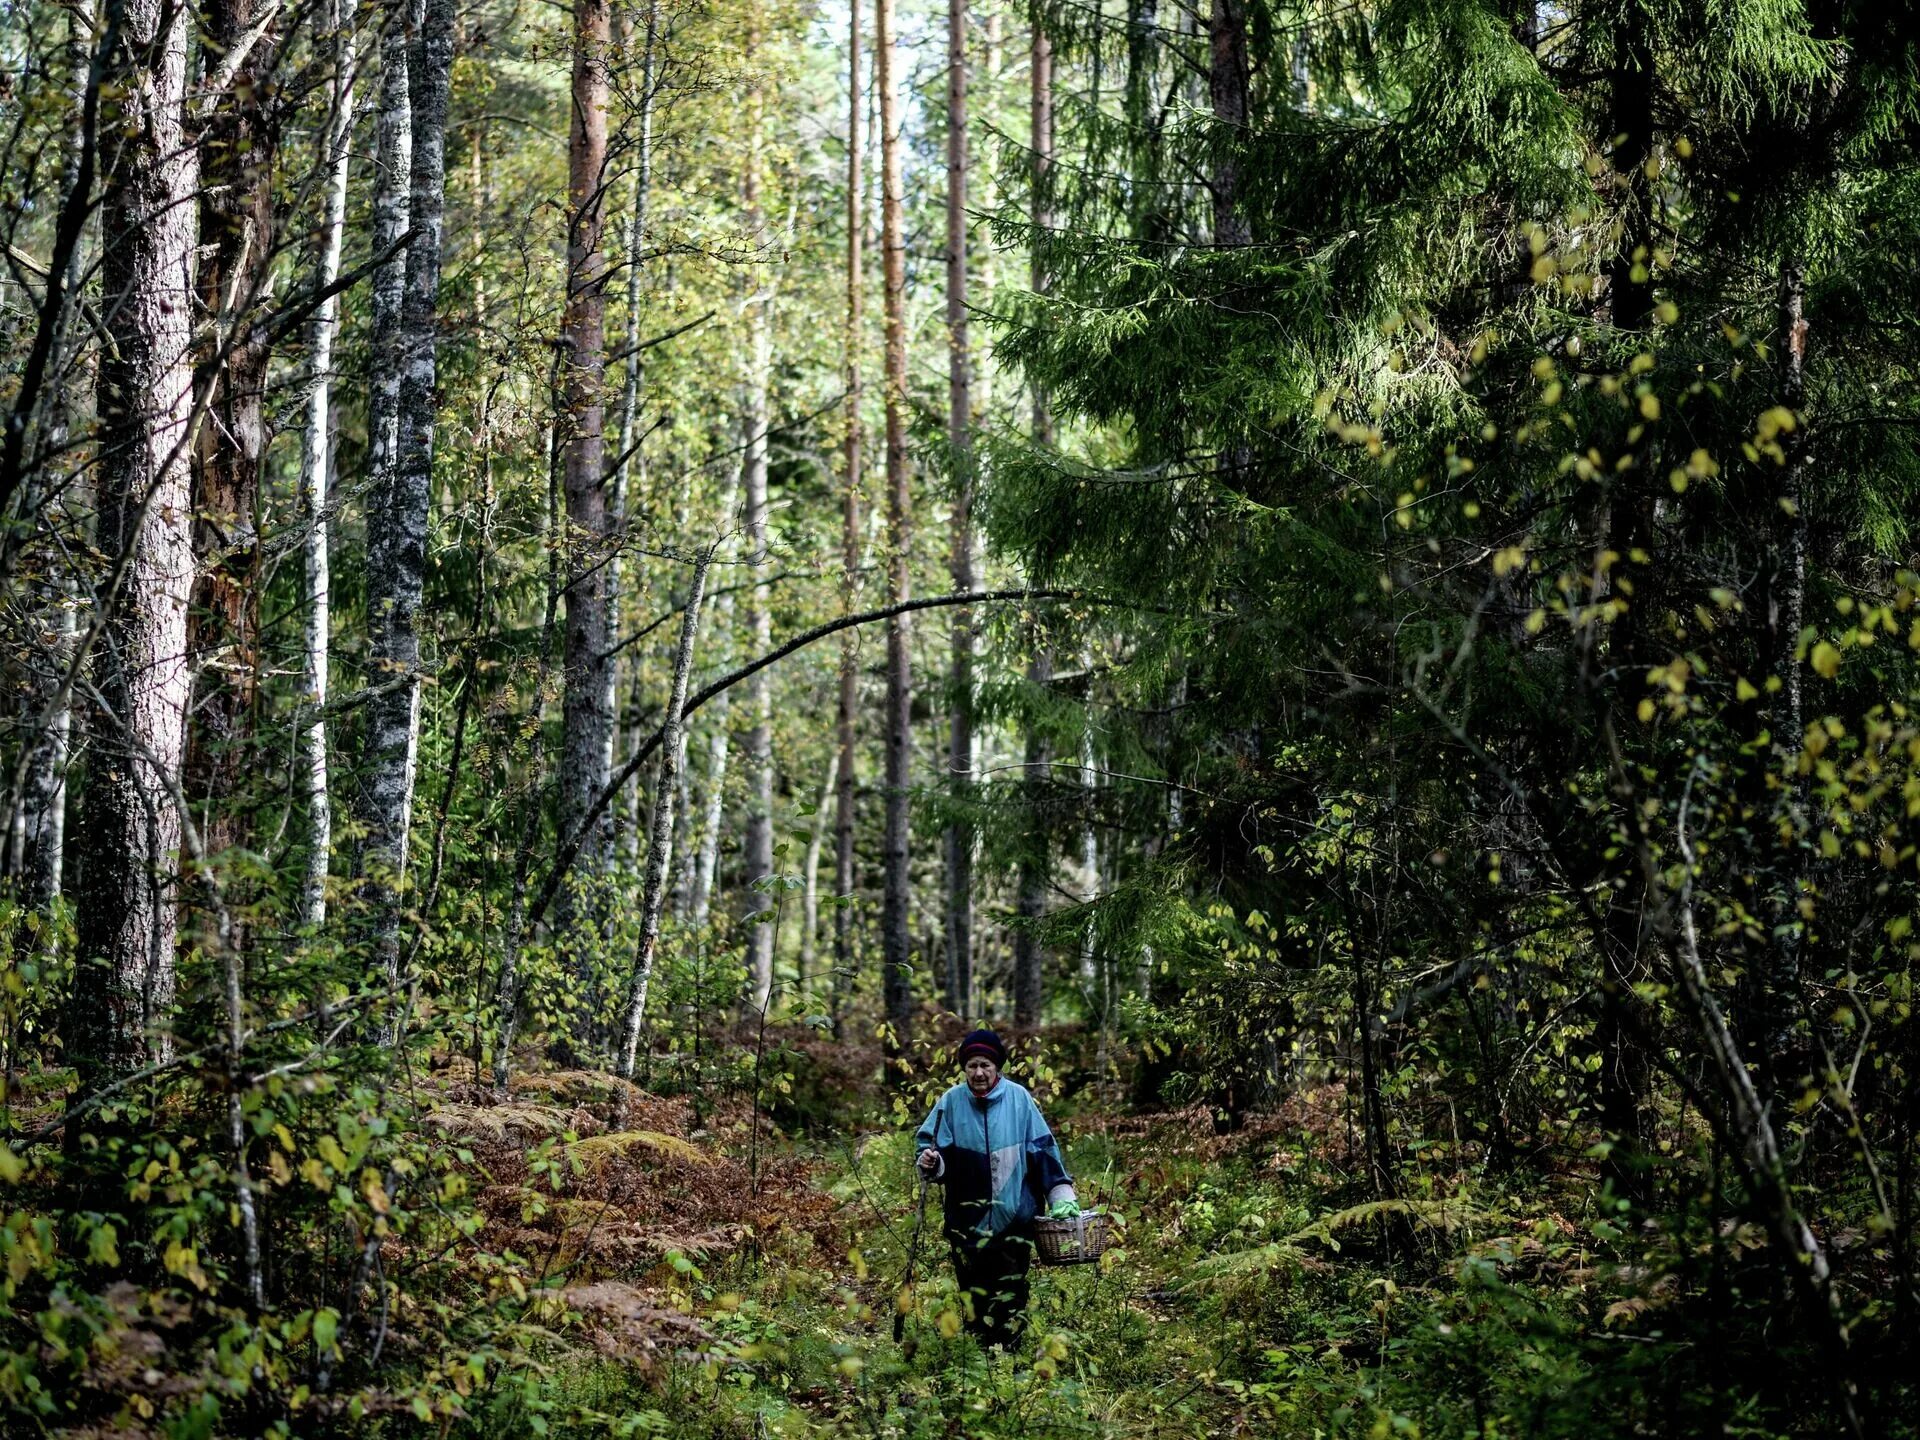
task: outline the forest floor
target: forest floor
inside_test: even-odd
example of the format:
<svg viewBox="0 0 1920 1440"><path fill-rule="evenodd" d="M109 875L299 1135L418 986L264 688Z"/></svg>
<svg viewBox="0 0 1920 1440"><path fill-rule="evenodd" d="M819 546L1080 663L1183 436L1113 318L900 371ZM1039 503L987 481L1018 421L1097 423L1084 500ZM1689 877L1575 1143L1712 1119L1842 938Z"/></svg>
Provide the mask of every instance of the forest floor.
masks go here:
<svg viewBox="0 0 1920 1440"><path fill-rule="evenodd" d="M1640 1353L1657 1364L1660 1350L1612 1329L1660 1302L1637 1292L1606 1218L1592 1211L1590 1181L1571 1175L1529 1190L1476 1173L1448 1146L1429 1147L1398 1177L1399 1199L1381 1202L1358 1154L1348 1096L1338 1083L1304 1089L1219 1136L1205 1107L1138 1114L1085 1092L1050 1115L1085 1199L1109 1209L1124 1228L1100 1265L1035 1269L1029 1333L1016 1354L985 1353L962 1330L933 1198L919 1243L919 1285L903 1290L915 1218L910 1145L916 1099L895 1105L896 1124L814 1125L787 1135L744 1096L626 1094L606 1076L561 1072L520 1076L508 1104L485 1104L455 1083L430 1123L474 1147L487 1247L517 1258L534 1274L541 1400L529 1402L542 1433L718 1436L1500 1436L1547 1432L1598 1404L1615 1408L1628 1434ZM907 1310L903 1344L891 1338L897 1307Z"/></svg>

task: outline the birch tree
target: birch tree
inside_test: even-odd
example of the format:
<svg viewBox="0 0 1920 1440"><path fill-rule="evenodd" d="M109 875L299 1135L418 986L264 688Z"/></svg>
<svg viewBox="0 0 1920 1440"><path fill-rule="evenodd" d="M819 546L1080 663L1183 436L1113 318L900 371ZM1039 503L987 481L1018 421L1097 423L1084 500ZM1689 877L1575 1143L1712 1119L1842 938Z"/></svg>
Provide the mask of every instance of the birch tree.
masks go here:
<svg viewBox="0 0 1920 1440"><path fill-rule="evenodd" d="M771 647L770 597L763 578L768 564L768 464L769 388L772 359L770 283L755 277L747 304L747 373L744 387L742 480L744 493L747 558L756 578L748 593L747 628L753 653L764 653ZM773 874L773 782L771 674L763 670L751 679L747 698L751 725L746 744L747 800L742 881L742 910L751 916L764 908L763 882ZM766 246L763 202L765 84L757 71L747 98L747 152L742 194L748 243L757 248ZM765 1011L773 986L775 927L763 919L748 924L746 939L749 998L755 1010ZM749 23L748 65L761 65L758 13Z"/></svg>
<svg viewBox="0 0 1920 1440"><path fill-rule="evenodd" d="M567 300L561 331L561 387L557 400L564 456L566 599L560 790L562 834L578 834L612 767L613 710L608 571L611 560L605 468L605 259L602 248L607 167L611 13L607 0L580 0L575 4L569 145ZM588 881L605 866L612 831L604 812L585 836L578 873ZM561 929L571 929L579 921L570 885L562 896Z"/></svg>
<svg viewBox="0 0 1920 1440"><path fill-rule="evenodd" d="M308 822L307 847L300 911L304 923L317 930L326 922L327 882L332 850L332 805L329 777L328 729L324 714L330 683L331 619L331 563L328 496L332 463L332 349L338 329L338 297L327 294L313 316L308 361L309 390L302 439L298 494L299 518L304 530L303 559L307 603L303 650L305 692L314 717L303 729L301 778ZM349 187L357 61L355 0L340 0L333 17L333 71L324 155L327 170L315 281L324 292L339 276Z"/></svg>
<svg viewBox="0 0 1920 1440"><path fill-rule="evenodd" d="M398 932L414 791L419 721L420 609L424 582L436 414L437 305L444 206L444 157L454 20L453 0L424 0L417 27L406 49L407 102L412 131L406 221L406 259L395 343L381 361L398 367L398 385L388 373L379 378L396 396L394 462L386 484L377 488L369 526L367 573L370 660L378 677L402 681L396 689L378 694L367 704L365 775L366 870L373 882L375 949L388 984L401 980ZM382 113L383 140L391 117Z"/></svg>

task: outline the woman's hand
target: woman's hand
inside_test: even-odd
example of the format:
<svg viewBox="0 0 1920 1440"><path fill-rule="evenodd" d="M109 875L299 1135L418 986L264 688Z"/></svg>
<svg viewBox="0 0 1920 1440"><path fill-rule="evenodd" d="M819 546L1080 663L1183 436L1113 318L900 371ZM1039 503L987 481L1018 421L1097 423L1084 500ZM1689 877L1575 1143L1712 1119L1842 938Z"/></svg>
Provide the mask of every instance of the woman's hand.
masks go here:
<svg viewBox="0 0 1920 1440"><path fill-rule="evenodd" d="M920 1151L917 1162L919 1168L925 1176L931 1177L937 1173L940 1168L942 1161L941 1155L938 1149L930 1147Z"/></svg>

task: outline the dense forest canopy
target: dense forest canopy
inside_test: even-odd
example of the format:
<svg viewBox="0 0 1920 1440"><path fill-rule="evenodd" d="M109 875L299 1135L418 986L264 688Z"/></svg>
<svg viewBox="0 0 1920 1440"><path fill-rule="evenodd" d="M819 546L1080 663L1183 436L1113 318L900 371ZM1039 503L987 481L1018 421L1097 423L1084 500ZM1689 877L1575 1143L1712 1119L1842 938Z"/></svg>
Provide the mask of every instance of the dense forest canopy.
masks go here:
<svg viewBox="0 0 1920 1440"><path fill-rule="evenodd" d="M0 1429L9 1435L635 1435L1897 1436L1917 1433L1920 891L1920 18L1904 0L668 0L0 1L0 1259ZM961 1332L965 1298L923 1261L906 1130L953 1079L954 1038L993 1024L1119 1238L1095 1266L1048 1272L1024 1350L993 1358Z"/></svg>

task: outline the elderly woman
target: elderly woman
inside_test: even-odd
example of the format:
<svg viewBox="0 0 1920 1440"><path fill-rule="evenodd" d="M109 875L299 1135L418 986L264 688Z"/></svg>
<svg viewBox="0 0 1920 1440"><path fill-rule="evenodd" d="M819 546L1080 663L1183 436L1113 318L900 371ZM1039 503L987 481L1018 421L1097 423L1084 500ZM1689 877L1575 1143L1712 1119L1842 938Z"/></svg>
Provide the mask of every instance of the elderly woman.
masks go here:
<svg viewBox="0 0 1920 1440"><path fill-rule="evenodd" d="M1009 1348L1019 1340L1028 1303L1033 1221L1039 1213L1078 1214L1078 1200L1051 1131L1032 1095L1021 1085L1002 1076L1006 1047L993 1030L975 1030L964 1037L957 1056L965 1077L941 1096L916 1134L917 1163L924 1176L945 1186L945 1228L957 1279L967 1306L967 1326L983 1343Z"/></svg>

